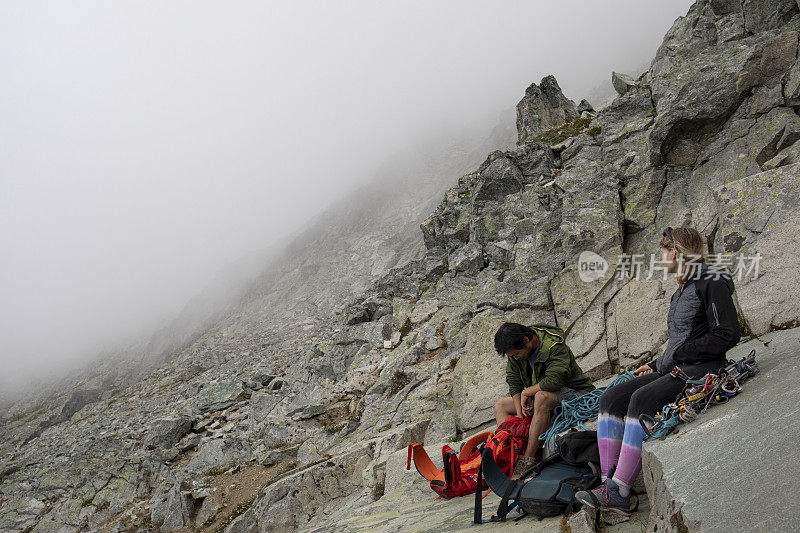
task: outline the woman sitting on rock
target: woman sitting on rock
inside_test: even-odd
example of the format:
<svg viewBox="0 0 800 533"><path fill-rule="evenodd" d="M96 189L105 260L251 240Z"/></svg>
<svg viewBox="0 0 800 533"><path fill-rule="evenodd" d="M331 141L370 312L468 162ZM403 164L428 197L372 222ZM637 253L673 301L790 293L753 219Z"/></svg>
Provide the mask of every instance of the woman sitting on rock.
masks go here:
<svg viewBox="0 0 800 533"><path fill-rule="evenodd" d="M630 515L630 489L642 468L641 452L645 433L638 420L641 414L655 415L666 404L673 402L685 386L684 380L670 376L675 365L695 380L709 373L717 373L726 363L725 353L741 339L737 313L732 297L734 285L730 275L724 268L710 266L704 262L702 237L696 229L689 227L667 228L662 234L660 245L662 264L668 273L675 273L679 287L672 296L667 320L669 341L664 353L652 362L641 366L634 371L635 378L606 390L600 399L597 431L603 484L592 491L579 491L575 497L585 505L626 515Z"/></svg>

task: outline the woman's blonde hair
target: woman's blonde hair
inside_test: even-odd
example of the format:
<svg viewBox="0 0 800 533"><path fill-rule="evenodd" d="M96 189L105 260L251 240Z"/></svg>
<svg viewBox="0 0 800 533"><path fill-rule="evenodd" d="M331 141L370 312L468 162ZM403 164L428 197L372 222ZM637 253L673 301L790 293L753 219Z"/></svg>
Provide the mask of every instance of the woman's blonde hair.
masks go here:
<svg viewBox="0 0 800 533"><path fill-rule="evenodd" d="M700 263L705 262L703 237L695 228L684 226L680 227L668 227L663 231L661 239L659 243L660 247L675 250L678 263L678 272L675 280L681 285L685 285L688 279L700 268Z"/></svg>

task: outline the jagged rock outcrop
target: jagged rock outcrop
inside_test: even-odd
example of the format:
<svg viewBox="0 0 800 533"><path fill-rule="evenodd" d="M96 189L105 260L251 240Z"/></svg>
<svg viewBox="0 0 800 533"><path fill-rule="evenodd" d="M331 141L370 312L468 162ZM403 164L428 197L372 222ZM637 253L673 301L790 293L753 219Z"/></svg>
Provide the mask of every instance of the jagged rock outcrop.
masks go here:
<svg viewBox="0 0 800 533"><path fill-rule="evenodd" d="M413 223L396 214L397 236L376 235L360 222L327 230L310 233L296 260L260 279L237 309L177 353L156 373L99 397L66 420L38 431L41 422L58 416L66 400L41 404L40 411L13 411L0 429L6 437L0 462L0 529L131 527L146 530L220 526L229 518L228 531L264 531L276 528L336 529L338 521L351 518L353 527L385 526L384 518L354 517L362 513L401 513L420 492L397 494L397 463L410 439L431 443L447 441L491 423L493 402L505 392L501 359L494 352L491 335L503 320L556 323L564 329L580 365L597 379L655 358L667 342L666 311L674 280L660 278L645 259L639 280L617 275L618 255L654 253L664 226L694 224L706 238L709 253L761 254L760 270L735 279L744 333L758 335L797 326L797 246L800 134L800 60L797 53L800 9L795 1L700 0L673 24L648 71L635 79L616 76L620 95L598 111L567 101L551 76L529 87L517 108L517 148L491 151L482 163L469 168L430 210L416 213ZM341 280L313 256L323 241L342 247L342 257L327 257L338 266L356 254L357 243L374 239L400 250ZM223 511L220 494L209 496L219 475L234 479L255 467L272 469L236 508ZM583 282L578 258L585 250L599 255L612 266L599 278ZM690 531L700 519L686 514ZM376 212L388 204L376 200Z"/></svg>
<svg viewBox="0 0 800 533"><path fill-rule="evenodd" d="M517 119L518 143L522 144L530 141L540 134L547 130L557 127L566 122L570 122L578 118L579 112L575 104L564 96L554 76L547 76L541 80L539 85L533 83L526 89L525 96L517 105Z"/></svg>

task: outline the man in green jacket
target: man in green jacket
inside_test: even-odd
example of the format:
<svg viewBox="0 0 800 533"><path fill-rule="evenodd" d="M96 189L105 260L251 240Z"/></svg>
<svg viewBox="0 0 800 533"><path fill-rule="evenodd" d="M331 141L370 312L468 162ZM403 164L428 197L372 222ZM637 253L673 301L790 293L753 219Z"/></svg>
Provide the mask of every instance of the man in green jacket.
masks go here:
<svg viewBox="0 0 800 533"><path fill-rule="evenodd" d="M561 401L585 394L595 388L578 365L572 352L565 342L563 329L545 324L526 326L515 323L503 323L495 334L495 347L499 355L507 357L506 380L509 387L509 396L499 399L494 407L495 416L499 426L510 414L519 417L530 414L532 418L527 449L515 467L514 474L515 478L539 461L541 444L538 437L549 428L551 412Z"/></svg>

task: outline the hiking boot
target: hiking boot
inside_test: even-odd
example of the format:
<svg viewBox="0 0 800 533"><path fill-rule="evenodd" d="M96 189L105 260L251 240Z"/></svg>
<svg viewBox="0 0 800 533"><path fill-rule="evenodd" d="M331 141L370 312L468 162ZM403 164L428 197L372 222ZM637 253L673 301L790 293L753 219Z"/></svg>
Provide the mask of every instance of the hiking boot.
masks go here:
<svg viewBox="0 0 800 533"><path fill-rule="evenodd" d="M531 457L521 457L515 465L512 477L511 478L512 480L516 480L520 478L526 471L537 463L536 459Z"/></svg>
<svg viewBox="0 0 800 533"><path fill-rule="evenodd" d="M592 508L598 508L602 511L611 511L626 517L631 515L630 506L630 496L624 497L620 494L618 485L613 480L609 478L601 485L591 491L580 491L576 493L575 498L582 503Z"/></svg>

